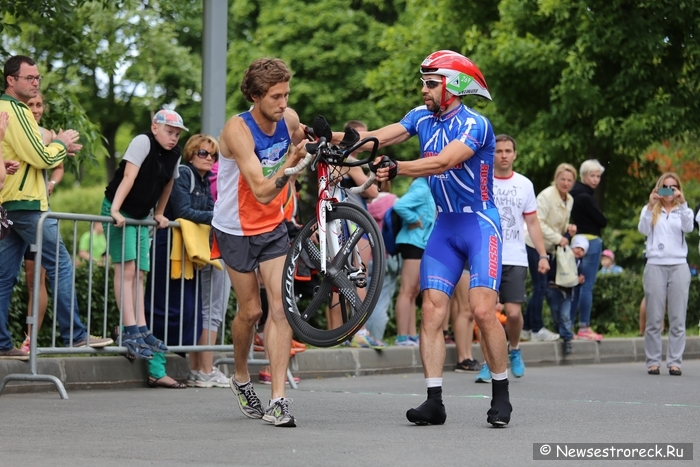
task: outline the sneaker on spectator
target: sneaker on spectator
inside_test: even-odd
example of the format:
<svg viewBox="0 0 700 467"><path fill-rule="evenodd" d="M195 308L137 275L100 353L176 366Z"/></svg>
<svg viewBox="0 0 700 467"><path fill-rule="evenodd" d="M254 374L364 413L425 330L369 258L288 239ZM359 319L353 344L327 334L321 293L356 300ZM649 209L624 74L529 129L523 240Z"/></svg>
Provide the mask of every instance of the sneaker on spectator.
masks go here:
<svg viewBox="0 0 700 467"><path fill-rule="evenodd" d="M573 352L572 345L571 341L565 341L563 342L564 354L567 355L568 355L572 353Z"/></svg>
<svg viewBox="0 0 700 467"><path fill-rule="evenodd" d="M530 341L531 339L531 334L532 334L530 330L526 330L522 329L520 335L520 341Z"/></svg>
<svg viewBox="0 0 700 467"><path fill-rule="evenodd" d="M201 371L198 372L195 382L195 387L202 388L209 388L216 387L221 388L229 386L229 381L227 377L215 366L214 366L211 373L206 374Z"/></svg>
<svg viewBox="0 0 700 467"><path fill-rule="evenodd" d="M590 327L585 329L581 329L577 332L576 337L580 339L590 340L599 342L602 341L603 337L601 334L595 333Z"/></svg>
<svg viewBox="0 0 700 467"><path fill-rule="evenodd" d="M509 358L511 366L511 372L515 378L519 378L525 375L525 366L521 354L521 349L510 349L509 352Z"/></svg>
<svg viewBox="0 0 700 467"><path fill-rule="evenodd" d="M294 417L289 413L289 405L293 400L285 398L281 398L268 406L263 416L263 420L272 423L276 426L287 427L294 427L296 426Z"/></svg>
<svg viewBox="0 0 700 467"><path fill-rule="evenodd" d="M254 351L258 351L260 352L264 351L264 342L263 338L260 334L256 333L255 332L254 339L254 344L253 342L254 347Z"/></svg>
<svg viewBox="0 0 700 467"><path fill-rule="evenodd" d="M406 335L399 335L401 336L397 336L395 343L396 346L400 346L415 347L419 346L418 342L412 340L410 336Z"/></svg>
<svg viewBox="0 0 700 467"><path fill-rule="evenodd" d="M88 345L92 348L102 348L110 345L114 343L114 340L111 338L104 338L96 336L90 335L89 338L89 345L88 343L88 339L86 338L78 342L73 342L73 347L85 347Z"/></svg>
<svg viewBox="0 0 700 467"><path fill-rule="evenodd" d="M555 341L559 339L560 335L551 331L544 327L543 326L540 330L531 334L532 341Z"/></svg>
<svg viewBox="0 0 700 467"><path fill-rule="evenodd" d="M261 370L259 373L259 382L263 384L270 385L271 383L271 373L267 372ZM294 382L298 384L301 380L299 377L293 376ZM289 377L285 378L285 384L289 385L289 381L288 378Z"/></svg>
<svg viewBox="0 0 700 467"><path fill-rule="evenodd" d="M21 350L14 348L4 351L0 351L0 359L8 359L25 361L29 360L29 355Z"/></svg>
<svg viewBox="0 0 700 467"><path fill-rule="evenodd" d="M195 371L189 370L188 375L186 383L187 387L195 387L196 379L199 373L199 371Z"/></svg>
<svg viewBox="0 0 700 467"><path fill-rule="evenodd" d="M404 340L402 341L398 341L394 344L397 346L415 347L419 347L419 343L414 341L409 338L409 339Z"/></svg>
<svg viewBox="0 0 700 467"><path fill-rule="evenodd" d="M409 340L411 340L415 342L419 345L420 343L420 334L417 334L413 336L408 336Z"/></svg>
<svg viewBox="0 0 700 467"><path fill-rule="evenodd" d="M29 336L25 334L25 339L21 345L20 350L28 354L30 353L31 340Z"/></svg>
<svg viewBox="0 0 700 467"><path fill-rule="evenodd" d="M455 344L455 342L452 336L447 332L443 331L444 338L445 342L445 344Z"/></svg>
<svg viewBox="0 0 700 467"><path fill-rule="evenodd" d="M470 359L465 359L462 361L457 363L455 367L455 372L461 372L459 373L470 372L477 372L481 370L482 366L476 360Z"/></svg>
<svg viewBox="0 0 700 467"><path fill-rule="evenodd" d="M239 385L232 376L229 381L229 385L236 396L239 407L241 411L246 417L256 419L262 418L265 412L251 382L249 382L243 385Z"/></svg>
<svg viewBox="0 0 700 467"><path fill-rule="evenodd" d="M480 372L477 376L475 380L475 382L480 383L490 383L492 380L492 376L489 368L487 363L485 362L482 366Z"/></svg>
<svg viewBox="0 0 700 467"><path fill-rule="evenodd" d="M369 334L361 335L356 333L350 341L350 347L357 348L371 348L377 350L382 350L388 346L384 342L374 340Z"/></svg>
<svg viewBox="0 0 700 467"><path fill-rule="evenodd" d="M306 344L304 344L295 340L292 340L292 348L295 352L296 353L300 353L306 350L307 348Z"/></svg>

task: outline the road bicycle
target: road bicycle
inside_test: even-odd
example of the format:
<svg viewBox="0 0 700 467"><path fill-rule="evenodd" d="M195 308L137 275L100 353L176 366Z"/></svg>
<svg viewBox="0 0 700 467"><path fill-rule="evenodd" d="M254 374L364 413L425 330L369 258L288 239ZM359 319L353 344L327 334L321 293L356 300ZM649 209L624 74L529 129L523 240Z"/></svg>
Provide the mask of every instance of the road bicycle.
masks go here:
<svg viewBox="0 0 700 467"><path fill-rule="evenodd" d="M342 142L337 145L331 144L332 132L326 120L321 115L314 120L313 131L307 130L307 134L313 142L306 145L307 155L297 166L285 170L285 174L291 176L300 172L308 166L317 172L318 184L318 199L315 217L306 222L292 242L284 266L282 290L283 305L288 322L299 340L318 347L328 347L341 344L352 337L365 323L376 305L382 286L386 262L384 246L378 226L368 212L352 204L340 201L336 196L336 185L350 167L368 165L374 160L379 144L377 138L370 137L360 140L359 135L354 129L347 130ZM302 260L318 272L319 280L309 304L299 301L300 294L295 283L295 273ZM339 327L329 330L319 326L317 316L325 316L326 308L339 305L342 323ZM372 145L371 156L367 159L352 161L347 160L349 155L364 145ZM361 259L358 243L362 237L367 238L371 254L370 264L364 264ZM367 182L361 186L347 189L354 193L362 192L374 182L375 174L371 171Z"/></svg>

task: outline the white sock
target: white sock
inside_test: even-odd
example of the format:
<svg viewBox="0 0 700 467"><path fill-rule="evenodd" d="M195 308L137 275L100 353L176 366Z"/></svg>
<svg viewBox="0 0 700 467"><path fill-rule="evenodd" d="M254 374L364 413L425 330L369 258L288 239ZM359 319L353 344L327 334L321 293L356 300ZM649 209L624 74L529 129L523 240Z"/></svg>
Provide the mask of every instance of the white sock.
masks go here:
<svg viewBox="0 0 700 467"><path fill-rule="evenodd" d="M510 350L518 350L519 348L519 344L515 346L510 346Z"/></svg>
<svg viewBox="0 0 700 467"><path fill-rule="evenodd" d="M426 379L427 388L437 387L441 387L442 385L443 378L439 377L441 378L426 378L425 381Z"/></svg>
<svg viewBox="0 0 700 467"><path fill-rule="evenodd" d="M269 402L269 406L271 406L276 402L284 398L280 397L280 398L270 399Z"/></svg>
<svg viewBox="0 0 700 467"><path fill-rule="evenodd" d="M497 373L492 373L492 379L498 381L507 379L508 375L508 373L507 369L502 373L495 374Z"/></svg>

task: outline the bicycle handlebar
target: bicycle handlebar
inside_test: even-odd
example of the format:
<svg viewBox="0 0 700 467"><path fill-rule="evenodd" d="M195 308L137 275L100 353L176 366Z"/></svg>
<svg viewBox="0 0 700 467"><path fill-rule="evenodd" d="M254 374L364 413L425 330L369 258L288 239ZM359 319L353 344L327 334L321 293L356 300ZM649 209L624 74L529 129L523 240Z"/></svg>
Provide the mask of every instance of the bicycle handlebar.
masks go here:
<svg viewBox="0 0 700 467"><path fill-rule="evenodd" d="M317 138L315 142L306 144L307 155L294 167L288 168L284 170L285 175L291 176L299 173L313 161L320 159L331 165L343 167L352 167L370 164L375 159L379 144L378 138L371 136L356 142L348 147L342 148L327 141L325 137ZM353 161L346 161L347 156L368 143L372 144L371 154L369 158ZM351 188L350 191L354 193L366 190L374 181L375 175L371 170L370 175L371 183L369 180L360 187ZM314 136L312 132L307 135ZM358 191L354 191L359 188L363 188Z"/></svg>

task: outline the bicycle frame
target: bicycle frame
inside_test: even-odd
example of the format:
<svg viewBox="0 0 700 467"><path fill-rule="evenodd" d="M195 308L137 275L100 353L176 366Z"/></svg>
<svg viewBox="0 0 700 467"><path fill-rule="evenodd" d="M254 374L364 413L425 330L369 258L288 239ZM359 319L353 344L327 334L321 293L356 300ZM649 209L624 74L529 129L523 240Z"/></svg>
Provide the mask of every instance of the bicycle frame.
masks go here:
<svg viewBox="0 0 700 467"><path fill-rule="evenodd" d="M322 157L315 158L316 154L309 152L306 158L295 167L284 171L288 175L296 174L313 161L312 168L317 171L318 185L318 200L316 208L316 214L319 232L318 236L321 260L321 273L327 273L328 248L329 232L326 213L331 209L332 203L337 203L339 200L331 194L331 172L329 168L330 163ZM378 139L371 137L363 140L349 148L341 149L335 148L348 155L358 148L368 143L372 143L374 145L370 159L348 163L344 161L337 165L348 167L366 164L375 157L378 146ZM371 174L366 183L361 186L349 190L356 193L363 191L374 182L374 173ZM335 257L339 252L339 244L331 241L331 254ZM358 264L362 264L359 260L359 253L356 252L357 256ZM321 143L326 145L326 140L322 137ZM351 232L344 233L350 238ZM354 239L350 240L355 243Z"/></svg>
<svg viewBox="0 0 700 467"><path fill-rule="evenodd" d="M317 162L318 192L318 200L316 208L316 213L319 231L319 243L321 258L321 272L327 273L327 266L328 252L334 257L340 252L339 242L332 241L342 234L346 238L351 239L352 232L348 231L338 220L334 221L336 230L335 232L333 226L327 222L327 212L332 209L332 204L341 201L334 196L330 191L336 187L330 184L330 175L329 164L324 161ZM352 267L353 259L357 264L361 264L359 252L353 251L355 257L347 259ZM356 276L359 271L352 274Z"/></svg>

